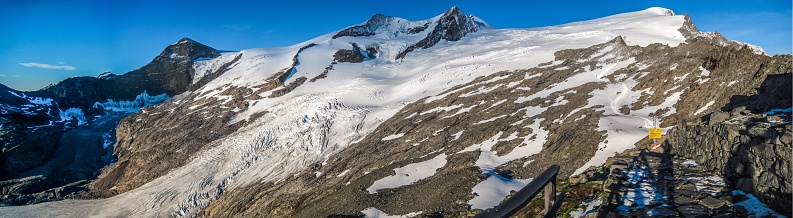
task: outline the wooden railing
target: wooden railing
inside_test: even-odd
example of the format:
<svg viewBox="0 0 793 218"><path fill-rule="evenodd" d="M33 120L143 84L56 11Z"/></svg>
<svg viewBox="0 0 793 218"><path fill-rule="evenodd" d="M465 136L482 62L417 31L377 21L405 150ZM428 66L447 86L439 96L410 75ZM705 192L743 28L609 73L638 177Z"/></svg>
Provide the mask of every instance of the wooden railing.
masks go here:
<svg viewBox="0 0 793 218"><path fill-rule="evenodd" d="M514 195L495 208L488 209L474 216L476 218L494 218L509 217L527 205L540 191L544 189L544 200L545 210L544 208L545 217L554 217L565 197L565 193L563 192L556 196L556 177L558 174L560 167L559 165L552 165L520 190Z"/></svg>

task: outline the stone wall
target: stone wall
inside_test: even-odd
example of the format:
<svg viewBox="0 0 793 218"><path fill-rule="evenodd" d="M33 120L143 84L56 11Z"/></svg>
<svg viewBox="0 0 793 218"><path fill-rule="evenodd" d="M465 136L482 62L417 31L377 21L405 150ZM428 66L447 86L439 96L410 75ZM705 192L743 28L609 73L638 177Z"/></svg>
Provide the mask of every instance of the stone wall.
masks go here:
<svg viewBox="0 0 793 218"><path fill-rule="evenodd" d="M717 112L711 115L710 124L703 124L689 125L682 123L668 131L665 148L671 148L671 153L692 159L706 168L722 175L730 186L754 195L771 208L786 215L791 216L791 200L792 186L791 163L793 128L790 122L780 122L779 117L762 114L758 115L745 114L746 111L733 111L731 119L723 123L724 119L731 116L725 112Z"/></svg>

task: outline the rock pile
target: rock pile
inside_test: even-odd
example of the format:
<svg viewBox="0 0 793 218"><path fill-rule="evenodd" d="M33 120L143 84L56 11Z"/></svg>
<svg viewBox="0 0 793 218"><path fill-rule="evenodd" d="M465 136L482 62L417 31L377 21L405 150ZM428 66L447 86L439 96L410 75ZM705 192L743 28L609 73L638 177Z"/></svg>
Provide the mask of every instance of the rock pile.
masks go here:
<svg viewBox="0 0 793 218"><path fill-rule="evenodd" d="M644 217L648 216L671 217L739 217L756 216L760 217L768 214L759 214L751 209L744 207L745 203L749 198L741 192L736 192L719 176L715 174L707 167L684 157L644 150L639 150L637 154L615 157L611 159L610 173L603 186L606 197L596 213L587 214L587 217Z"/></svg>
<svg viewBox="0 0 793 218"><path fill-rule="evenodd" d="M788 122L779 122L779 117L764 115L745 115L733 118L729 122L718 123L723 116L723 112L718 112L711 115L711 124L685 125L679 125L668 132L668 143L675 154L690 158L701 164L705 169L721 174L726 178L729 185L737 189L753 194L773 209L785 214L791 214L791 171L791 138L793 138L793 126Z"/></svg>
<svg viewBox="0 0 793 218"><path fill-rule="evenodd" d="M730 187L757 196L761 202L768 204L770 208L789 216L793 213L791 210L793 187L792 183L791 162L793 150L793 125L791 125L791 74L768 75L759 89L758 94L750 96L733 96L728 104L719 111L714 112L707 116L703 123L693 125L682 123L668 131L666 144L672 148L673 153L692 159L701 164L707 169L723 175Z"/></svg>

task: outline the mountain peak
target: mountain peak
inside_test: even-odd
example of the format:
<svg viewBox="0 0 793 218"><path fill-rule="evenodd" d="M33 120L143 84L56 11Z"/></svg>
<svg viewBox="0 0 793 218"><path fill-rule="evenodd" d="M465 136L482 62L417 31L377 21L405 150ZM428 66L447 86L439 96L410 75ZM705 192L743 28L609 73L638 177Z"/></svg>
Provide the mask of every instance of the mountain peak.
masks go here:
<svg viewBox="0 0 793 218"><path fill-rule="evenodd" d="M168 58L173 59L188 58L193 61L202 58L214 58L220 56L219 52L215 49L211 47L207 46L189 38L184 37L172 45L167 47L160 55L160 57Z"/></svg>
<svg viewBox="0 0 793 218"><path fill-rule="evenodd" d="M435 28L423 39L415 44L408 47L397 55L397 59L403 59L406 55L408 53L416 49L424 49L432 47L441 40L453 41L457 41L461 39L469 33L475 32L481 29L480 23L487 24L482 21L478 22L472 17L470 17L465 14L455 6L445 12L437 19Z"/></svg>
<svg viewBox="0 0 793 218"><path fill-rule="evenodd" d="M197 43L196 41L191 39L187 37L183 37L183 38L176 42L175 44L186 43Z"/></svg>
<svg viewBox="0 0 793 218"><path fill-rule="evenodd" d="M443 13L445 14L442 15L464 15L457 6L452 6L450 9Z"/></svg>
<svg viewBox="0 0 793 218"><path fill-rule="evenodd" d="M659 15L673 16L676 15L672 10L666 8L658 7L651 7L646 9L643 11L653 13Z"/></svg>
<svg viewBox="0 0 793 218"><path fill-rule="evenodd" d="M459 40L467 34L469 33L478 31L480 29L479 25L455 6L454 6L443 14L438 21L438 25L435 29L440 28L442 29L438 29L442 32L441 38L450 41L455 41Z"/></svg>
<svg viewBox="0 0 793 218"><path fill-rule="evenodd" d="M394 17L389 16L381 14L375 14L368 20L364 24L355 26L342 30L332 37L333 39L344 36L369 36L374 35L378 28L389 25L394 18Z"/></svg>

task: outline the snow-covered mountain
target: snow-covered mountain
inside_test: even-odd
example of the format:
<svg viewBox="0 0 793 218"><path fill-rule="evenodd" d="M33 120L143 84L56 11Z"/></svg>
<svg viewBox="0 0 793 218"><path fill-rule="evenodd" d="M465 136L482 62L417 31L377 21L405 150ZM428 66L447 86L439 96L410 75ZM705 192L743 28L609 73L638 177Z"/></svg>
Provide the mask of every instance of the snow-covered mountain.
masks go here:
<svg viewBox="0 0 793 218"><path fill-rule="evenodd" d="M659 118L664 129L684 120L693 121L727 103L732 95L751 95L767 75L790 73L790 56L767 57L759 48L727 40L715 33L700 33L687 16L676 15L668 9L656 8L556 26L526 29L498 29L454 7L439 16L418 22L377 14L367 21L293 46L210 53L192 56L166 49L158 58L183 58L191 64L157 68L189 73L181 80L164 82L172 89L165 89L173 98L128 116L119 123L115 151L118 161L103 170L82 197L101 199L60 201L15 207L0 207L0 213L24 216L197 216L308 217L381 213L458 215L495 206L511 191L519 188L551 164L561 164L561 176L573 175L604 162L611 155L644 143L653 116ZM184 38L179 43L201 44Z"/></svg>

